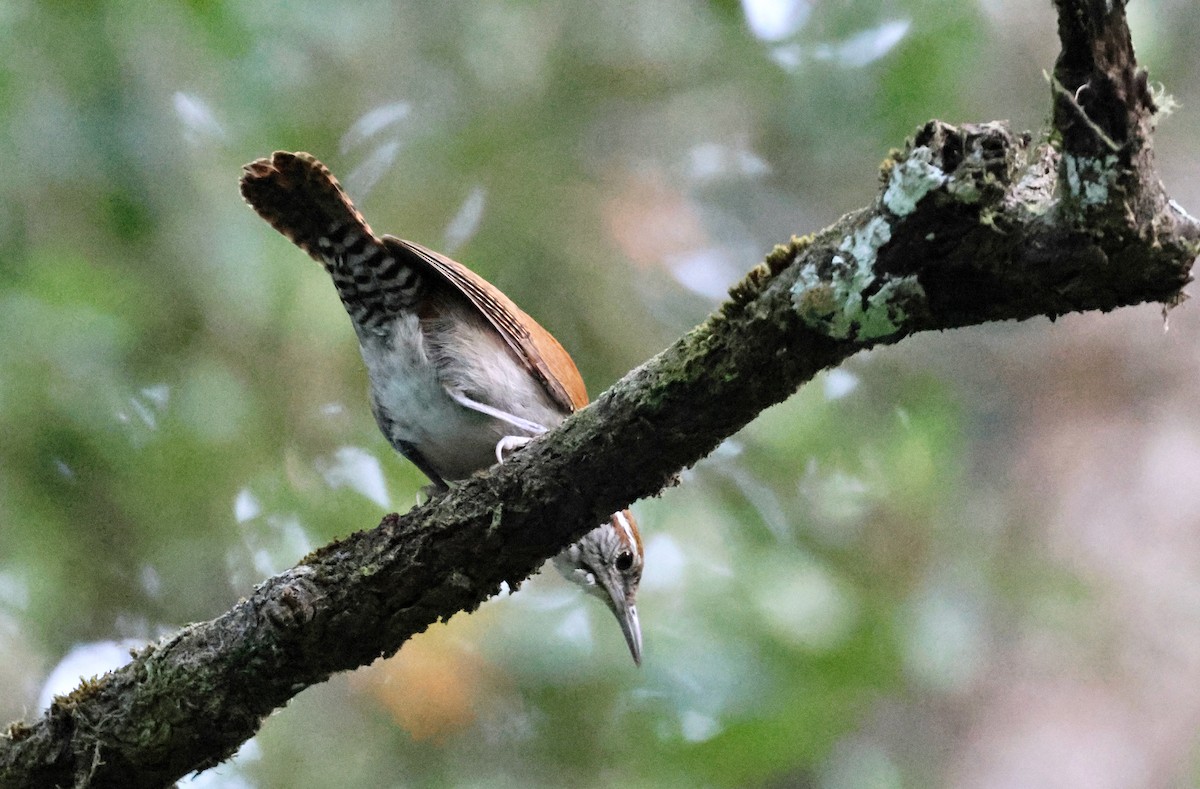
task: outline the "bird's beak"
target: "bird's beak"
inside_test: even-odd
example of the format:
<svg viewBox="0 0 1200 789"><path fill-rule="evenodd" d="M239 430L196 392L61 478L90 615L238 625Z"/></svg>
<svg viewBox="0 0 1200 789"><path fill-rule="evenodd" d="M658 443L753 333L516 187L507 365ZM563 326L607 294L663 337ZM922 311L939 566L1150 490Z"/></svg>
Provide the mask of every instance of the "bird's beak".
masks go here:
<svg viewBox="0 0 1200 789"><path fill-rule="evenodd" d="M624 591L616 584L604 583L608 594L606 601L616 617L624 635L634 661L637 666L641 665L642 649L642 637L636 605L627 601Z"/></svg>
<svg viewBox="0 0 1200 789"><path fill-rule="evenodd" d="M636 665L640 667L642 654L642 638L636 605L629 604L625 606L623 612L617 612L617 617Z"/></svg>

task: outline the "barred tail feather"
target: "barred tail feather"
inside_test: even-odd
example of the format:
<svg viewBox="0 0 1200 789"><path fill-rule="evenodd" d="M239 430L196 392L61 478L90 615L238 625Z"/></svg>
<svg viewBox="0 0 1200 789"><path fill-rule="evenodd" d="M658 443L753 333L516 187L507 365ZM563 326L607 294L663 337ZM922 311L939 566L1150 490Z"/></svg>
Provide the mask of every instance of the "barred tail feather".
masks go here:
<svg viewBox="0 0 1200 789"><path fill-rule="evenodd" d="M410 264L395 257L373 232L330 171L311 154L277 151L269 158L259 159L245 166L241 182L241 193L249 205L264 219L327 269L346 309L357 327L370 328L382 325L399 313L413 308L422 293L422 278Z"/></svg>

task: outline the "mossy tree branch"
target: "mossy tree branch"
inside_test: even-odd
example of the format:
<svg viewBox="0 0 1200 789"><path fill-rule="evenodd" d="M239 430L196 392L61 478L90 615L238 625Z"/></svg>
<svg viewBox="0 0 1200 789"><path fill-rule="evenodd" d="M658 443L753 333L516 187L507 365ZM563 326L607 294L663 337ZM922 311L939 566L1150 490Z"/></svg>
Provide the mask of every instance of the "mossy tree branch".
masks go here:
<svg viewBox="0 0 1200 789"><path fill-rule="evenodd" d="M0 787L157 787L225 759L256 732L262 719L304 688L393 651L435 621L475 608L505 582L514 586L602 517L641 496L654 494L765 408L790 396L802 383L858 351L928 330L1153 302L1176 305L1198 250L1200 224L1167 198L1155 172L1150 137L1156 107L1144 74L1136 65L1121 1L1057 0L1063 50L1051 79L1055 127L1040 145L995 123L956 127L933 120L885 164L876 201L817 234L778 247L731 292L731 300L699 327L622 379L593 404L498 468L402 516L389 515L375 528L323 547L288 571L265 581L227 613L139 651L131 664L62 696L35 722L13 724L0 740Z"/></svg>

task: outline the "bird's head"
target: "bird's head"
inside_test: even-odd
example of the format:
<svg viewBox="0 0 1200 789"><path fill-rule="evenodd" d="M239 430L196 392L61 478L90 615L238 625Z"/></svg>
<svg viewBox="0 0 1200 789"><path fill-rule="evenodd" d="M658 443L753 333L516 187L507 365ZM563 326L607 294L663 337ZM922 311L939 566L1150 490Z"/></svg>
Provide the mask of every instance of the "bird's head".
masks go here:
<svg viewBox="0 0 1200 789"><path fill-rule="evenodd" d="M600 598L616 616L636 664L641 665L642 639L636 604L636 597L643 569L643 549L636 522L628 509L613 514L609 520L597 527L555 557L554 564L565 577L583 587L587 592Z"/></svg>

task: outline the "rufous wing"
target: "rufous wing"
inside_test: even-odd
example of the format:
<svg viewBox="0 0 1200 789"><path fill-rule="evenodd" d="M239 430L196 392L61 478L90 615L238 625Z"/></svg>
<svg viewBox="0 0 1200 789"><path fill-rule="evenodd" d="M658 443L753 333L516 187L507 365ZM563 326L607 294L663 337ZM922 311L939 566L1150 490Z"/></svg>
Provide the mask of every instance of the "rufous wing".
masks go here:
<svg viewBox="0 0 1200 789"><path fill-rule="evenodd" d="M385 234L381 242L400 258L415 258L425 263L428 270L467 299L488 321L563 409L572 412L586 406L589 400L584 382L572 358L556 339L492 284L468 268L446 256L412 242Z"/></svg>

